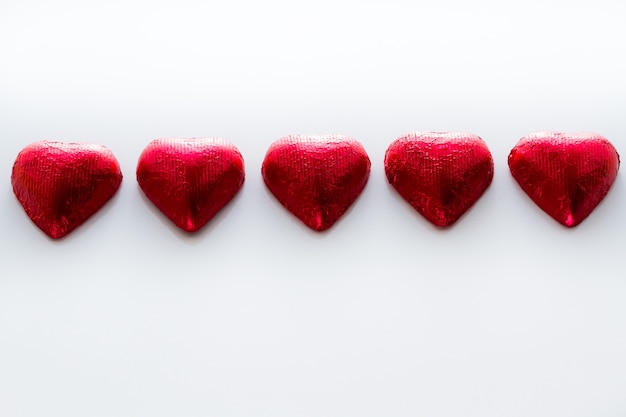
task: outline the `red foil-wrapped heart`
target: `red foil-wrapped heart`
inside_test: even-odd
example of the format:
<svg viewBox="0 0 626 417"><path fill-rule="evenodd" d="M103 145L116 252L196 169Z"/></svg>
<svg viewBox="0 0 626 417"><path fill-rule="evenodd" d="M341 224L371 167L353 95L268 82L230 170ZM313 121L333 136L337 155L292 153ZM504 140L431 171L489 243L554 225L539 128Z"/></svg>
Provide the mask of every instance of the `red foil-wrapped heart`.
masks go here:
<svg viewBox="0 0 626 417"><path fill-rule="evenodd" d="M491 183L494 171L494 163L490 152L484 141L476 135L464 133L428 132L413 132L399 138L390 145L385 154L385 170L388 181L408 203L432 223L440 227L450 226L478 200Z"/></svg>
<svg viewBox="0 0 626 417"><path fill-rule="evenodd" d="M331 227L346 211L362 192L368 180L371 164L366 152L360 143L353 139L342 135L308 136L293 135L285 137L273 143L268 150L262 166L262 174L266 185L283 206L314 231L322 231Z"/></svg>
<svg viewBox="0 0 626 417"><path fill-rule="evenodd" d="M619 155L609 140L595 133L575 133L539 132L523 137L511 151L508 160L511 173L521 187L538 206L561 224L570 227L580 224L595 208L606 195L616 178L619 167Z"/></svg>
<svg viewBox="0 0 626 417"><path fill-rule="evenodd" d="M138 183L149 200L177 226L187 232L195 232L207 224L237 193L242 187L245 175L242 155L234 145L222 138L174 138L153 140L144 150L139 159L136 173Z"/></svg>
<svg viewBox="0 0 626 417"><path fill-rule="evenodd" d="M66 235L82 224L102 207L117 191L123 179L119 164L110 150L103 146L91 144L68 143L41 141L25 147L18 155L14 164L11 177L14 194L32 221L51 238L60 238Z"/></svg>

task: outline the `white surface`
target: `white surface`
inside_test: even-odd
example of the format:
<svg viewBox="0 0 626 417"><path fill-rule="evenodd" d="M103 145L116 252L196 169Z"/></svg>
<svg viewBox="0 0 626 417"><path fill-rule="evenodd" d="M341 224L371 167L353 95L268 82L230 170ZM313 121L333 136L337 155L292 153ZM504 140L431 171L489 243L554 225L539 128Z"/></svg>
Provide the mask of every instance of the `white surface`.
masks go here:
<svg viewBox="0 0 626 417"><path fill-rule="evenodd" d="M104 2L100 4L3 0L0 4L0 186L0 415L5 416L543 416L626 416L626 310L625 235L626 192L623 172L599 208L578 229L564 229L532 204L509 175L506 158L519 137L536 130L595 131L611 139L618 150L626 154L625 12L621 2L421 2L284 3L274 2ZM9 178L13 160L23 146L40 139L95 142L108 146L117 156L126 175L118 196L97 215L63 241L50 241L29 221L12 195ZM411 130L469 131L479 135L489 144L496 163L495 181L480 201L451 230L436 230L399 198L385 181L382 160L389 142ZM141 196L133 176L137 157L151 139L172 136L223 136L237 145L245 157L248 178L240 195L205 229L193 237L176 230ZM265 152L271 142L289 133L343 133L361 140L372 160L370 183L352 209L327 234L312 233L286 212L264 188L259 170Z"/></svg>

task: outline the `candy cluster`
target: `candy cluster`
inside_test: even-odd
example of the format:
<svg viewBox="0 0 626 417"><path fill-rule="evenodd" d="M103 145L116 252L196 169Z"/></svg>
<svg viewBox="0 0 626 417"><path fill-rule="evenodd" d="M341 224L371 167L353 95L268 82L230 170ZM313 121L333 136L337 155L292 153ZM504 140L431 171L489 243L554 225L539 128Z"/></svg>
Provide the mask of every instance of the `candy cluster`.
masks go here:
<svg viewBox="0 0 626 417"><path fill-rule="evenodd" d="M61 238L83 223L103 206L117 192L122 180L120 165L111 151L100 145L41 141L30 145L19 153L14 164L11 179L15 195L34 224L52 238ZM398 138L387 148L384 164L387 180L407 202L432 223L441 227L451 226L476 202L490 185L494 174L493 158L485 142L476 135L465 133L413 132ZM342 135L304 136L293 135L279 139L269 147L261 169L266 186L283 206L313 230L322 231L331 227L357 199L367 183L371 164L365 149L358 141ZM227 140L216 138L155 139L144 150L139 158L136 173L138 183L148 199L178 227L188 232L198 231L239 192L245 179L244 160L238 149ZM510 152L508 162L511 173L521 187L541 209L565 226L576 226L588 216L606 195L616 178L619 167L619 154L607 139L597 134L540 132L523 137Z"/></svg>

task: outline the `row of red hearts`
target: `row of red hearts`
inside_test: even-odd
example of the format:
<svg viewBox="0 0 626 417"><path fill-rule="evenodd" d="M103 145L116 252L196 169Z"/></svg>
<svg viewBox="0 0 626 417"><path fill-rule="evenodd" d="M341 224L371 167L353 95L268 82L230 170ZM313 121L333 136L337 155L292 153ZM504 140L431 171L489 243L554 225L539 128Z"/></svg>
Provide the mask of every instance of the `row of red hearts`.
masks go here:
<svg viewBox="0 0 626 417"><path fill-rule="evenodd" d="M27 146L17 156L12 173L13 191L29 218L51 238L63 237L82 224L115 194L122 181L121 167L110 150L100 145L41 141ZM478 136L465 133L413 132L399 138L390 145L385 154L385 171L388 181L408 203L433 224L443 227L453 224L478 200L491 183L494 170L493 158L485 142ZM279 139L270 146L263 162L262 173L266 186L285 208L314 230L322 231L332 226L358 197L366 185L370 170L370 159L359 141L342 135L308 136L295 135ZM149 200L177 226L188 232L195 232L207 224L241 189L245 175L243 158L237 148L227 140L216 138L157 139L146 146L139 159L136 174L139 185ZM616 178L619 167L619 154L605 137L591 133L568 134L552 132L540 132L523 137L511 151L508 161L511 172L521 187L537 205L561 224L570 227L581 223L605 197Z"/></svg>

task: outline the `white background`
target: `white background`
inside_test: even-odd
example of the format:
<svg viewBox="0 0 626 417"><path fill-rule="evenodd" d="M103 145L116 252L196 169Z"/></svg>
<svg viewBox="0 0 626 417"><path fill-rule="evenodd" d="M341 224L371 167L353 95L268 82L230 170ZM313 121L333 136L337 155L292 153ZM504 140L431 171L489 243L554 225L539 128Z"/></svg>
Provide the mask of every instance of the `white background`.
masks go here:
<svg viewBox="0 0 626 417"><path fill-rule="evenodd" d="M577 229L564 228L536 207L511 178L505 159L519 138L536 130L594 131L607 137L626 155L626 13L620 1L568 2L258 2L79 2L2 0L0 4L0 291L0 416L482 416L626 416L626 184L622 173L601 205ZM62 241L51 241L30 222L13 196L9 178L15 156L26 145L40 139L100 143L112 149L126 177L117 196L93 218ZM495 158L495 179L486 194L453 228L439 231L418 215L387 183L382 169L385 149L396 137L413 130L469 131L483 137ZM152 138L181 136L223 136L237 145L245 157L247 178L241 193L204 229L192 237L174 228L141 194L133 177L138 155ZM361 141L373 161L369 184L350 211L328 233L313 233L282 208L263 186L259 168L269 144L291 133L351 135Z"/></svg>

